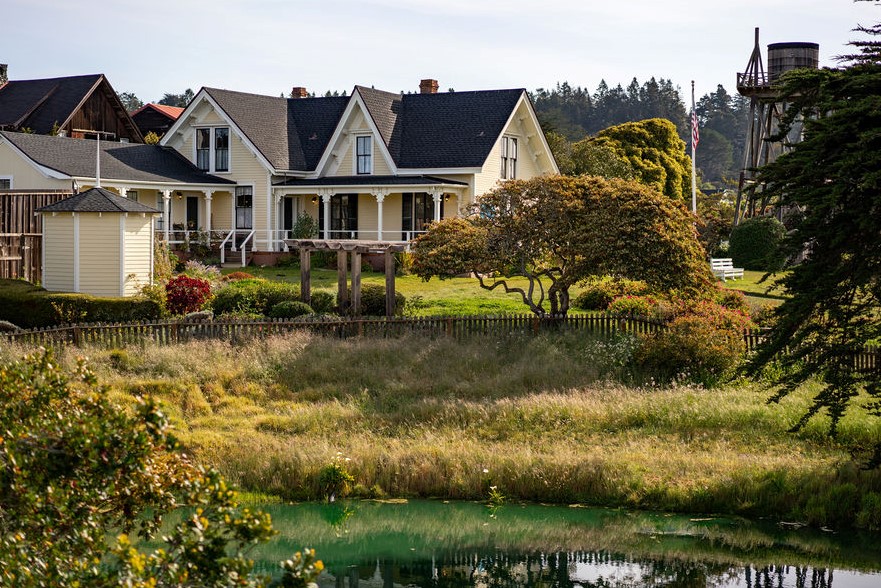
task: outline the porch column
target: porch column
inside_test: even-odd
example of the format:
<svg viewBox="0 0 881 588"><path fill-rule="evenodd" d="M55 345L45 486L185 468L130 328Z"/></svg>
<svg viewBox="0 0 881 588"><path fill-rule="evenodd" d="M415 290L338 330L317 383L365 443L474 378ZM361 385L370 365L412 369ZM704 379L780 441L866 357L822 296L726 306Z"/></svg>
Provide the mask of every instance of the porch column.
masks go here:
<svg viewBox="0 0 881 588"><path fill-rule="evenodd" d="M382 241L383 239L383 204L385 196L385 191L381 190L376 190L373 194L377 202L377 240Z"/></svg>
<svg viewBox="0 0 881 588"><path fill-rule="evenodd" d="M430 193L432 195L434 203L434 221L436 222L441 220L441 205L443 194L442 192L434 188Z"/></svg>
<svg viewBox="0 0 881 588"><path fill-rule="evenodd" d="M322 204L324 212L323 227L322 227L325 239L331 239L330 230L331 223L330 222L331 206L330 208L332 194L328 192L323 192L321 195Z"/></svg>
<svg viewBox="0 0 881 588"><path fill-rule="evenodd" d="M205 230L208 235L209 246L210 245L211 239L211 211L212 202L213 190L204 190L205 208L205 220L204 224Z"/></svg>
<svg viewBox="0 0 881 588"><path fill-rule="evenodd" d="M167 245L169 240L171 216L170 214L171 210L171 190L162 190L163 198L163 212L164 238Z"/></svg>
<svg viewBox="0 0 881 588"><path fill-rule="evenodd" d="M284 248L284 242L282 241L283 217L283 212L281 207L282 195L280 191L276 190L273 193L274 199L275 221L271 236L272 244L271 250L276 251L281 250L279 243Z"/></svg>

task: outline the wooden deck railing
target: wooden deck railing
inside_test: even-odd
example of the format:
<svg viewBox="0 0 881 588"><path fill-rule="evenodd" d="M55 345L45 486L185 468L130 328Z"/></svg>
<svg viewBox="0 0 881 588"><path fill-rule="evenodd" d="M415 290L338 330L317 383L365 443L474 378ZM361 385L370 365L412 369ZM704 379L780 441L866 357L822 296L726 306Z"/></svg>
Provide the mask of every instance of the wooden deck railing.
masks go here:
<svg viewBox="0 0 881 588"><path fill-rule="evenodd" d="M603 312L542 319L529 315L380 318L335 318L320 320L286 319L185 321L169 320L120 324L78 324L2 333L0 339L35 345L92 345L112 347L149 342L163 345L202 340L225 340L239 342L251 339L305 330L313 333L340 338L363 336L378 337L396 337L412 333L461 339L477 335L533 335L546 332L584 332L606 337L620 333L649 334L668 328L663 321L640 317L618 317ZM869 346L853 360L857 370L871 370L881 368L881 351L878 346ZM744 343L748 351L754 350L763 337L762 330L744 332Z"/></svg>

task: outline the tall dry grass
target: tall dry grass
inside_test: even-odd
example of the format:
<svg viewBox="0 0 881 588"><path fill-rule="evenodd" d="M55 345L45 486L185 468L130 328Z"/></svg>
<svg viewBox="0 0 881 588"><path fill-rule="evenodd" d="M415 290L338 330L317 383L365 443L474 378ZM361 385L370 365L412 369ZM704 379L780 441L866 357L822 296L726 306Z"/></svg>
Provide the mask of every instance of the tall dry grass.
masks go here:
<svg viewBox="0 0 881 588"><path fill-rule="evenodd" d="M810 402L810 389L791 396L779 405L766 405L768 391L746 381L711 390L694 387L641 387L628 385L627 359L633 348L629 340L604 341L573 334L535 337L481 338L460 342L445 338L355 339L341 341L300 333L236 346L214 341L166 347L147 345L115 349L63 349L59 360L72 365L77 354L87 354L94 369L121 402L139 394L152 394L163 400L188 450L246 489L294 499L319 499L318 473L341 451L362 496L424 496L481 500L493 484L511 499L794 518L819 524L881 526L881 474L858 470L844 447L871 443L881 437L879 423L857 411L844 419L840 441L828 440L821 417L796 436L787 432ZM26 350L13 347L0 350L0 356L13 357Z"/></svg>

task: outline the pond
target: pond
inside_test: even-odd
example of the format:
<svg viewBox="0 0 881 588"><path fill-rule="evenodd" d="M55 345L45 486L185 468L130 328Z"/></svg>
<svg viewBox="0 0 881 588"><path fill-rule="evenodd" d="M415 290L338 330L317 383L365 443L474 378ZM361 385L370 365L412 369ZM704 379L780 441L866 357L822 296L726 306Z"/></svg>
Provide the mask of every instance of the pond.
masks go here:
<svg viewBox="0 0 881 588"><path fill-rule="evenodd" d="M327 568L318 581L321 588L448 588L470 586L482 588L576 588L624 586L827 588L881 588L881 534L853 531L833 533L787 524L604 509L533 505L506 505L492 510L483 504L439 501L354 501L330 504L264 505L280 535L254 555L260 572L276 572L278 563L304 547L314 547Z"/></svg>

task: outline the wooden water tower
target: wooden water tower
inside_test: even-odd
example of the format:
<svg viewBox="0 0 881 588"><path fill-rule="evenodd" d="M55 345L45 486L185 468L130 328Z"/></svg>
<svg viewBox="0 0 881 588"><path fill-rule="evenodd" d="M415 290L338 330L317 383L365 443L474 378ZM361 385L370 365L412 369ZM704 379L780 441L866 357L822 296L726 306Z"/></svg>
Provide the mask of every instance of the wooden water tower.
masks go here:
<svg viewBox="0 0 881 588"><path fill-rule="evenodd" d="M775 43L768 45L768 70L764 69L759 41L759 29L755 28L755 47L744 72L737 74L737 92L750 99L749 124L744 152L744 162L740 173L734 223L738 224L742 218L763 214L771 204L756 181L757 169L773 161L793 144L799 141L801 136L801 125L795 123L786 137L776 138L781 120L788 105L779 98L778 79L785 73L795 69L810 68L817 69L819 65L819 44L804 42Z"/></svg>

